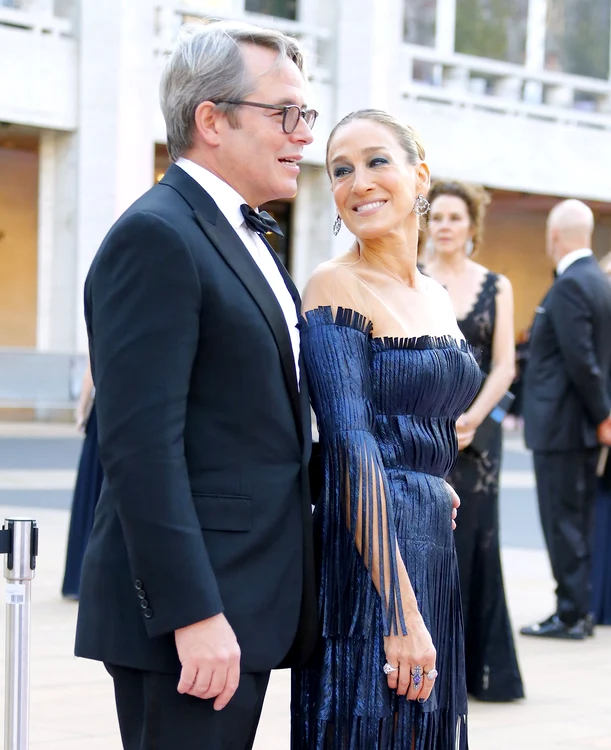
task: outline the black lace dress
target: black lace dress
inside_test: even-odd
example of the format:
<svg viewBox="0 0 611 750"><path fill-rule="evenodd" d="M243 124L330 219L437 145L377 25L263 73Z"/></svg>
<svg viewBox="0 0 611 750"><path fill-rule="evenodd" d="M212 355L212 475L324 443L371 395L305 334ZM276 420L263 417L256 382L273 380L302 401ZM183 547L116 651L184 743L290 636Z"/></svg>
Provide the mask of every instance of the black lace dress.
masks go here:
<svg viewBox="0 0 611 750"><path fill-rule="evenodd" d="M465 628L466 672L468 692L476 698L489 701L510 701L524 696L523 688L505 596L500 558L498 493L502 445L502 429L499 424L484 456L469 447L461 452L449 480L462 500L455 537L458 558ZM498 274L488 272L474 306L466 317L458 321L461 331L478 356L481 369L485 374L490 371L492 356L492 343L495 323Z"/></svg>

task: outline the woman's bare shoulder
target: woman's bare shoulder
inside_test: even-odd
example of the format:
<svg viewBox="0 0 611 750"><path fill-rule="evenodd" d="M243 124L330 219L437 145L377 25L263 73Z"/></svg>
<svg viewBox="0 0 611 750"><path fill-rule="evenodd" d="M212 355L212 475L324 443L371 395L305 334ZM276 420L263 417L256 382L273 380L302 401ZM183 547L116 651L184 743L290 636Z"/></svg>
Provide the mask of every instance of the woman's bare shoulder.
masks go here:
<svg viewBox="0 0 611 750"><path fill-rule="evenodd" d="M451 302L447 289L440 283L430 276L423 274L422 282L425 287L426 294L434 298L445 301Z"/></svg>
<svg viewBox="0 0 611 750"><path fill-rule="evenodd" d="M338 306L347 307L352 306L357 298L359 282L358 278L352 267L356 261L355 257L349 253L326 261L316 267L305 287L303 295L303 307L305 311L321 306L332 306L335 310Z"/></svg>

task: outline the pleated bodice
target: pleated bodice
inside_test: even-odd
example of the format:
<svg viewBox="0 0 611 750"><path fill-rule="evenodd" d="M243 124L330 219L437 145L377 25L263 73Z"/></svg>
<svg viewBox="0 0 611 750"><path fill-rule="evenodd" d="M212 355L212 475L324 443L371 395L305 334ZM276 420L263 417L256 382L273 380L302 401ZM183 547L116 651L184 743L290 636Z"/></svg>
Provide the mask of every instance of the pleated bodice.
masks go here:
<svg viewBox="0 0 611 750"><path fill-rule="evenodd" d="M376 432L384 465L388 470L397 469L421 472L444 478L448 475L457 457L457 446L454 422L472 401L474 384L479 382L479 374L467 347L450 336L438 338L426 336L415 339L372 339L372 382Z"/></svg>
<svg viewBox="0 0 611 750"><path fill-rule="evenodd" d="M454 425L457 418L466 410L478 389L481 376L468 344L451 336L406 338L372 337L372 325L362 315L340 308L335 318L329 306L307 313L308 326L304 328L304 351L311 368L326 365L338 369L343 389L365 363L370 374L370 393L365 393L368 409L361 413L362 392L358 388L346 396L319 389L315 396L321 400L320 409L322 414L331 409L335 412L334 425L344 422L355 427L355 417L360 427L366 429L371 418L374 422L376 439L385 469L420 472L443 478L447 477L457 459L458 451ZM361 362L363 350L334 346L335 362L319 362L321 349L316 340L317 326L335 326L338 339L352 339L355 331L368 341L367 362ZM319 427L323 436L327 426L323 420Z"/></svg>

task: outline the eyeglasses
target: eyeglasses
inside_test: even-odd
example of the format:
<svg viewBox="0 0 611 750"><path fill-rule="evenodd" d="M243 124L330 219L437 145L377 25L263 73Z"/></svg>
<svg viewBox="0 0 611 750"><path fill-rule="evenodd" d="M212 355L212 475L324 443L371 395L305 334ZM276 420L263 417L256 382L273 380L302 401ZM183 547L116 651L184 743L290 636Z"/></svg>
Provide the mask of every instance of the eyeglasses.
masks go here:
<svg viewBox="0 0 611 750"><path fill-rule="evenodd" d="M311 130L312 129L318 116L318 112L313 109L302 109L297 105L278 106L274 105L255 102L238 100L221 100L213 103L218 104L226 103L239 106L250 106L268 109L283 113L282 126L283 130L287 135L292 133L296 130L301 116Z"/></svg>

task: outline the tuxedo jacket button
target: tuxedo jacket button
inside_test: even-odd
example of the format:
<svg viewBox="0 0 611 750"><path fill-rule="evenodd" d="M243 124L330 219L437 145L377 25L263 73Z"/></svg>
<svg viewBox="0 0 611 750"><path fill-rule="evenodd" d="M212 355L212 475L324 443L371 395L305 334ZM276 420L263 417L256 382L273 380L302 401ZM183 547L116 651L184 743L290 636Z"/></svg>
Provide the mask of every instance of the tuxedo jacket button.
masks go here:
<svg viewBox="0 0 611 750"><path fill-rule="evenodd" d="M145 589L139 589L137 595L139 599L145 599L146 597L146 592L143 590Z"/></svg>
<svg viewBox="0 0 611 750"><path fill-rule="evenodd" d="M136 590L140 590L143 589L143 584L141 580L140 579L136 579L134 583Z"/></svg>
<svg viewBox="0 0 611 750"><path fill-rule="evenodd" d="M151 609L147 607L148 608L144 609L143 614L146 619L151 619L153 615L153 613Z"/></svg>
<svg viewBox="0 0 611 750"><path fill-rule="evenodd" d="M140 603L141 608L144 609L148 609L148 602L146 599L142 599Z"/></svg>

